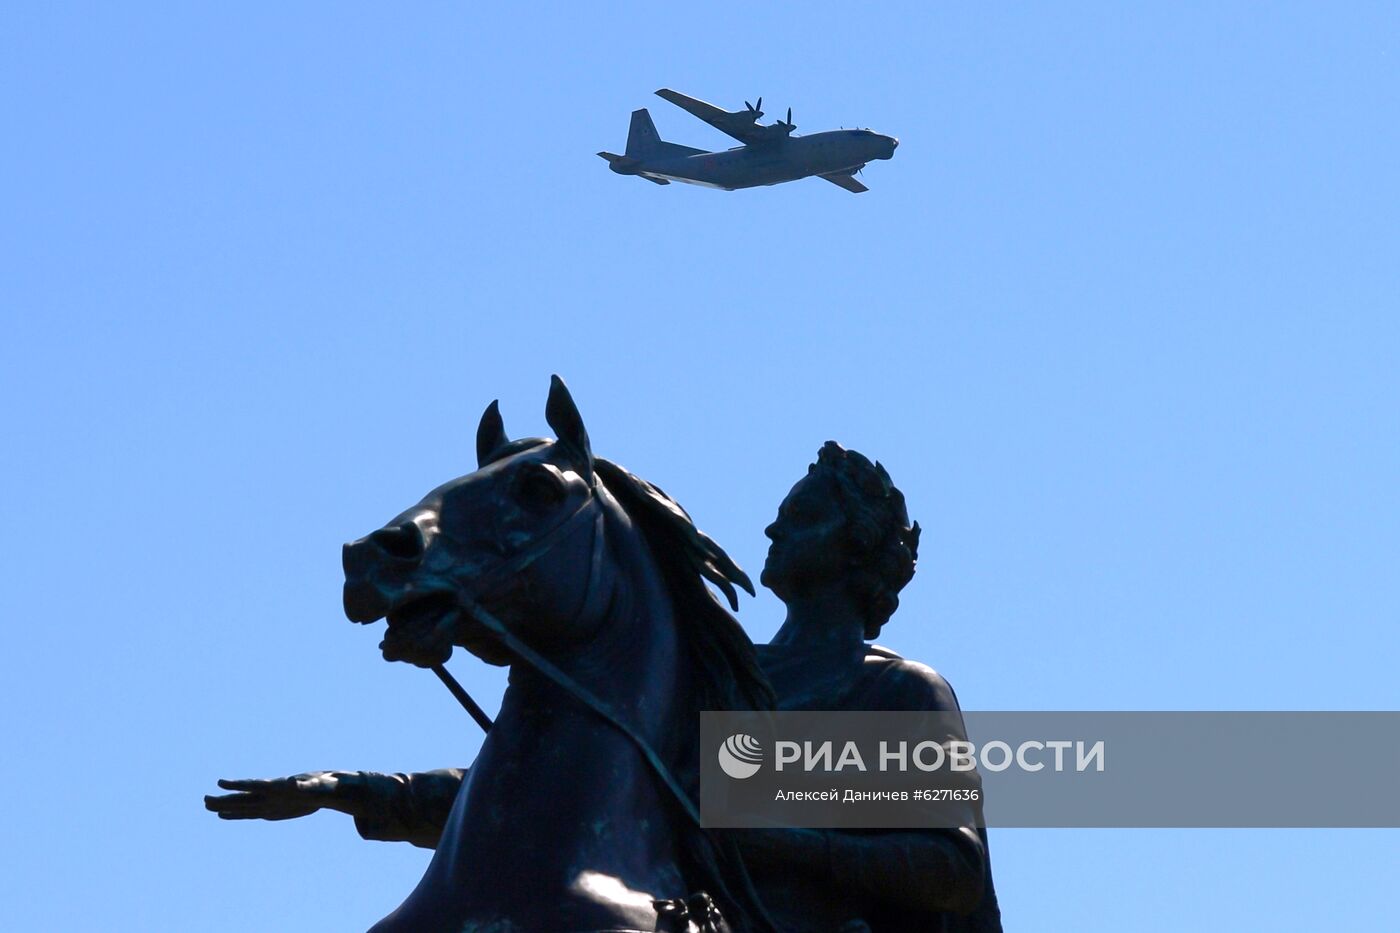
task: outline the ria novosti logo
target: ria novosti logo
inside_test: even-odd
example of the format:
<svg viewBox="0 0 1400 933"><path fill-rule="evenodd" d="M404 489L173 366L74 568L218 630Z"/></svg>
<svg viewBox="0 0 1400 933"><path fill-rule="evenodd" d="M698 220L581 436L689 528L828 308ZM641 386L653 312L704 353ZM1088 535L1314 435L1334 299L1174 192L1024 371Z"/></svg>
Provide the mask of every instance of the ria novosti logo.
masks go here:
<svg viewBox="0 0 1400 933"><path fill-rule="evenodd" d="M763 751L761 743L750 735L736 732L722 743L718 752L718 759L721 768L728 777L735 779L747 779L757 773L761 766L763 758Z"/></svg>

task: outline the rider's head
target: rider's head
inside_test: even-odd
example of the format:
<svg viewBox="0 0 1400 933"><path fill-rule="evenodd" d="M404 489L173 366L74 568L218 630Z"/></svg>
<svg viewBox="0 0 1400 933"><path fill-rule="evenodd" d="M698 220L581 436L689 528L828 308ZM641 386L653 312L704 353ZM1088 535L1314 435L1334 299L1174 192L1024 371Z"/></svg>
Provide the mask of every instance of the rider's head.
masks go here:
<svg viewBox="0 0 1400 933"><path fill-rule="evenodd" d="M865 637L874 638L898 606L898 593L913 577L919 534L918 523L910 524L903 497L881 465L830 440L819 451L818 458L780 506L778 518L766 531L772 543L761 581L785 600L811 586L827 585L838 578L865 615Z"/></svg>

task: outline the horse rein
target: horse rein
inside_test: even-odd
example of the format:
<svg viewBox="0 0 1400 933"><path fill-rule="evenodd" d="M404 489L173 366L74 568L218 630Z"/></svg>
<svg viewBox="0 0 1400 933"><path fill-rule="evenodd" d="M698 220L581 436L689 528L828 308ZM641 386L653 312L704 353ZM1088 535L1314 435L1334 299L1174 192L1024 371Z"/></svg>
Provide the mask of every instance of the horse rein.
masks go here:
<svg viewBox="0 0 1400 933"><path fill-rule="evenodd" d="M476 598L458 599L458 609L469 613L481 621L479 614L486 612L477 601L496 591L505 579L523 570L550 550L566 536L585 515L587 507L594 501L595 495L590 484L590 494L567 516L554 527L531 542L528 547L482 574L476 581ZM440 663L430 667L433 672L483 730L489 732L493 724L492 720L445 667ZM590 573L578 614L585 612L601 572L601 552L603 515L600 509L596 514L590 560ZM501 636L487 623L481 623L494 635Z"/></svg>
<svg viewBox="0 0 1400 933"><path fill-rule="evenodd" d="M493 614L482 605L480 600L496 590L508 575L517 573L548 553L586 519L589 506L595 506L589 576L578 614L585 612L596 590L601 572L604 513L598 503L597 492L590 487L590 494L567 516L523 550L478 578L475 595L458 595L458 608L469 615L513 653L580 702L619 730L637 746L644 758L696 825L701 825L698 809L647 741L608 707L564 671L516 636ZM441 664L432 668L460 701L465 693Z"/></svg>

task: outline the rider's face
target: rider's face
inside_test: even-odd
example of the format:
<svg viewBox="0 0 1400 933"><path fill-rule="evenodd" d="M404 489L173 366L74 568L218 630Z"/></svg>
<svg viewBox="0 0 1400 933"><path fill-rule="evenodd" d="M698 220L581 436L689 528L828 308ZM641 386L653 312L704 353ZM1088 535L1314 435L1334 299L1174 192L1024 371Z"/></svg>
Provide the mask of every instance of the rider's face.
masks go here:
<svg viewBox="0 0 1400 933"><path fill-rule="evenodd" d="M760 581L783 599L812 587L831 583L844 572L847 562L846 520L840 506L832 479L818 474L809 474L795 485L780 506L777 518L764 532L772 541Z"/></svg>

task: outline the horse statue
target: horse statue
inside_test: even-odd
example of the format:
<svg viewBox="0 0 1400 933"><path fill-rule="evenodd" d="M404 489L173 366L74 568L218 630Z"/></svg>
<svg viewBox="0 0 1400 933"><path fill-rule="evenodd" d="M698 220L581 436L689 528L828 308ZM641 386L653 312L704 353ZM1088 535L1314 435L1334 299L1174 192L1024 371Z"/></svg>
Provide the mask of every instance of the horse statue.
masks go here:
<svg viewBox="0 0 1400 933"><path fill-rule="evenodd" d="M510 665L509 683L499 713L461 786L429 867L414 891L370 933L445 930L463 933L771 930L732 840L700 827L695 802L698 785L698 713L705 709L771 709L774 698L747 636L703 582L709 579L737 609L735 585L754 592L747 577L665 492L592 452L584 423L563 381L553 378L545 415L558 440L507 438L496 401L487 408L477 433L478 470L440 486L388 524L343 548L345 614L358 624L387 619L383 658L438 669L459 646L493 665Z"/></svg>

